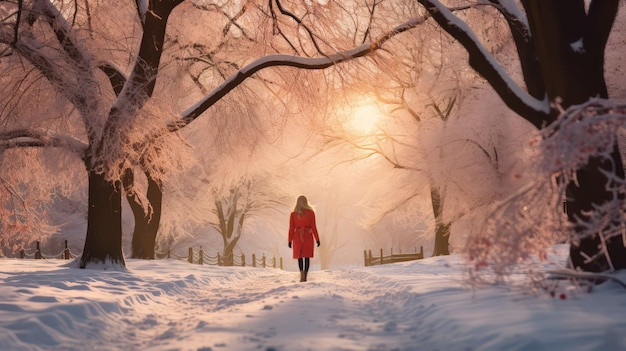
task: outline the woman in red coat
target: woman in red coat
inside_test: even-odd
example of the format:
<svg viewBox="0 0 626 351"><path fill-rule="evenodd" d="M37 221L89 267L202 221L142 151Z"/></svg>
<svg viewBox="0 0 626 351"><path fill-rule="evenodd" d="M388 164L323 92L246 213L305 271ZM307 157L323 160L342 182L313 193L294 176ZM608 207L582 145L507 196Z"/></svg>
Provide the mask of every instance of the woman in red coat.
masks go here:
<svg viewBox="0 0 626 351"><path fill-rule="evenodd" d="M298 263L300 271L300 281L303 282L307 281L307 276L310 264L310 260L314 255L314 237L318 247L320 246L320 241L315 220L315 213L312 207L308 203L306 196L299 196L294 209L290 216L290 222L288 238L288 246L293 249L293 258L298 259Z"/></svg>

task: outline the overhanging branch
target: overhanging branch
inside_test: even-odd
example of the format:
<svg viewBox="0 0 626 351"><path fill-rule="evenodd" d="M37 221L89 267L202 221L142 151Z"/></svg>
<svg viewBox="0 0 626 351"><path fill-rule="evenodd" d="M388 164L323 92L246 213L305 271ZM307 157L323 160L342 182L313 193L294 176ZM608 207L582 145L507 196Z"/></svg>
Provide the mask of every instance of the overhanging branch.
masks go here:
<svg viewBox="0 0 626 351"><path fill-rule="evenodd" d="M168 124L168 131L177 131L190 123L232 90L254 74L265 68L280 66L285 67L290 67L313 70L325 69L338 64L365 56L381 48L383 44L395 36L401 33L411 29L425 22L429 15L420 18L412 19L396 27L391 31L376 40L353 49L340 52L324 57L320 57L314 58L279 54L266 56L259 59L240 69L232 76L210 92L205 98L181 113L181 119Z"/></svg>
<svg viewBox="0 0 626 351"><path fill-rule="evenodd" d="M454 38L465 48L469 55L469 65L484 78L485 78L508 107L538 128L543 126L550 116L549 104L547 100L538 100L530 95L514 82L495 59L482 45L467 24L456 16L445 6L438 1L418 0L445 31Z"/></svg>

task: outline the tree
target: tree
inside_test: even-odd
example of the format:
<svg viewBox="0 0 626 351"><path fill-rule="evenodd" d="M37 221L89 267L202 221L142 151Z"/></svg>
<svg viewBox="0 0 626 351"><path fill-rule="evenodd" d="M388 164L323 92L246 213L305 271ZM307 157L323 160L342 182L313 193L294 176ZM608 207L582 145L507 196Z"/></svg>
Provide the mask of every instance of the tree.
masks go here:
<svg viewBox="0 0 626 351"><path fill-rule="evenodd" d="M209 185L210 193L206 198L213 200L214 206L208 222L221 237L223 244L222 256L224 265L231 267L234 263L234 249L244 233L244 224L262 215L268 216L272 211L276 211L285 206L287 200L285 195L281 195L280 187L275 183L274 176L260 173L247 175L230 179L225 179L221 181L204 181ZM225 183L225 187L216 185Z"/></svg>
<svg viewBox="0 0 626 351"><path fill-rule="evenodd" d="M49 82L51 87L73 107L81 118L86 131L87 144L70 150L80 153L86 167L89 181L88 192L89 201L87 234L81 264L81 268L92 262L111 262L124 265L121 247L121 197L122 191L120 177L115 175L125 162L119 158L120 140L127 140L133 122L153 92L164 40L165 27L170 13L182 1L154 1L144 7L138 1L138 8L144 27L143 37L136 63L128 79L119 79L124 76L112 64L94 62L94 57L82 43L78 34L56 6L47 0L32 4L18 3L14 11L6 18L0 37L0 42L8 46L11 57L19 57L24 59ZM45 133L36 133L31 130L17 130L7 135L17 144L28 146L67 146L73 139L67 136L61 136L50 140ZM99 85L98 68L109 75L113 88L119 89L117 97L107 113L104 106L106 102ZM57 42L42 42L45 38L31 34L52 31ZM29 137L29 143L23 143L18 138Z"/></svg>
<svg viewBox="0 0 626 351"><path fill-rule="evenodd" d="M586 9L584 1L571 1L567 2L528 0L522 2L526 15L507 2L490 1L506 19L516 46L524 80L528 93L524 91L503 72L490 54L486 52L464 22L438 1L420 1L439 25L462 44L468 52L470 65L485 78L507 105L515 112L539 129L543 128L555 121L560 113L560 109L583 103L594 97L608 98L604 74L604 50L619 7L619 1L591 1ZM587 165L577 171L577 182L568 183L567 214L571 223L576 224L579 219L589 218L595 208L613 199L613 192L605 186L610 179L606 174L614 175L623 180L624 174L621 157L615 144L611 160L607 161L592 157ZM626 268L625 245L618 238L607 239L608 255L595 255L600 250L601 232L592 236L571 240L570 258L572 267L594 272Z"/></svg>

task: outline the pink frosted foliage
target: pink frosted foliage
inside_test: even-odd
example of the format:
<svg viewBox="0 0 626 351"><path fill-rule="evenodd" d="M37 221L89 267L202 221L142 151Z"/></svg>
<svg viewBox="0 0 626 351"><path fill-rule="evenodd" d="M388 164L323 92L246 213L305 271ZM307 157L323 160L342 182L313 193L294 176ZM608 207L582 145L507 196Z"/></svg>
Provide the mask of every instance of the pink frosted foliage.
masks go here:
<svg viewBox="0 0 626 351"><path fill-rule="evenodd" d="M565 242L574 243L582 238L600 234L601 242L597 255L608 255L604 244L609 237L621 236L626 244L625 200L619 198L626 192L624 179L611 174L606 174L609 180L605 186L613 192L613 200L597 207L583 219L579 218L577 223L569 222L564 211L565 189L568 182L576 182L576 170L587 164L592 156L611 161L611 153L621 131L626 125L626 106L613 104L606 100L594 99L585 104L572 107L562 113L556 121L539 132L529 144L532 154L532 167L521 174L513 174L515 178L525 178L525 182L514 194L492 206L482 226L467 240L466 253L471 264L470 275L475 283L481 281L486 277L482 272L494 272L497 280L502 280L521 264L530 264L527 272L532 272L531 277L538 277L538 267L548 265L565 266L565 262L551 262L550 248L556 244Z"/></svg>

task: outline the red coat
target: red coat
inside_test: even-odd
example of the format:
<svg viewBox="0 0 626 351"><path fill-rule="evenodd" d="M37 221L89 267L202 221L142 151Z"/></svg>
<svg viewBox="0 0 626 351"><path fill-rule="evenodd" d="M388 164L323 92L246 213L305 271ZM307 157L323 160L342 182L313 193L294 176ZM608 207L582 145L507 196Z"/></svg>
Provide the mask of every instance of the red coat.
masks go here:
<svg viewBox="0 0 626 351"><path fill-rule="evenodd" d="M292 212L290 216L290 222L288 240L292 242L293 256L294 259L305 257L313 257L314 253L314 239L319 242L319 237L315 221L315 213L311 210L304 210L301 216L298 216L296 212Z"/></svg>

